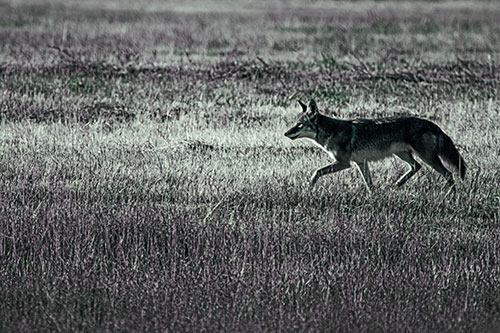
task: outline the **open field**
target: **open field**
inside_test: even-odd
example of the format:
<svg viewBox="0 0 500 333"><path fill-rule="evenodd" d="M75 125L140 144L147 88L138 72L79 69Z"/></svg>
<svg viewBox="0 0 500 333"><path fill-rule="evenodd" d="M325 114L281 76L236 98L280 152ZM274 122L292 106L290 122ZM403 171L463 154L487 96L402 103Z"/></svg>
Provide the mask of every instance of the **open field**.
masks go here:
<svg viewBox="0 0 500 333"><path fill-rule="evenodd" d="M178 1L57 1L0 0L0 331L228 331L479 332L500 330L500 20L500 6L495 2L315 2L307 6L297 1ZM456 196L445 197L444 179L426 166L402 188L392 186L407 166L396 158L372 164L375 192L369 196L355 168L322 178L311 191L307 185L314 170L329 163L327 156L309 142L288 140L283 134L300 112L297 100L316 99L323 113L341 118L370 117L412 114L435 121L454 141L468 165L467 179L459 183Z"/></svg>

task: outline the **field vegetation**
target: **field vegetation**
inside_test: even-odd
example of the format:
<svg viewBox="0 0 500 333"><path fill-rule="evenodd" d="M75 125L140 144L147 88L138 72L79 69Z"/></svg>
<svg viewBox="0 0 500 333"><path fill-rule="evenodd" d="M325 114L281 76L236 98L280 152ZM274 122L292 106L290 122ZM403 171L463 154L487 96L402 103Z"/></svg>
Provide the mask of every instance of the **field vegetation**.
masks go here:
<svg viewBox="0 0 500 333"><path fill-rule="evenodd" d="M316 1L307 5L298 1L59 1L0 0L0 331L231 331L482 332L500 330L500 98L500 8L496 2L342 2ZM394 158L372 164L375 192L369 196L356 169L323 177L312 190L307 185L314 170L329 163L328 157L309 142L292 141L283 136L301 110L296 101L315 98L323 113L340 118L373 117L411 114L435 121L455 141L469 168L465 182L459 182L456 195L446 196L445 179L426 167L400 189L392 184L407 169L404 163Z"/></svg>

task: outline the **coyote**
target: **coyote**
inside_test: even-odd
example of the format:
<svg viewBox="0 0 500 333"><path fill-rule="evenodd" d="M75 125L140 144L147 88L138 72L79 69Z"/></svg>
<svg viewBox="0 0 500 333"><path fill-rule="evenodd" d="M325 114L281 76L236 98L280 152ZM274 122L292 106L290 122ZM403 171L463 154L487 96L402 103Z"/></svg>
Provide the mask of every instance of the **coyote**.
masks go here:
<svg viewBox="0 0 500 333"><path fill-rule="evenodd" d="M410 169L396 181L396 185L401 186L422 167L414 158L414 154L446 178L448 185L454 189L454 182L452 174L442 163L446 164L449 169L457 173L464 179L466 170L466 165L452 141L438 126L430 121L411 116L390 118L342 120L328 117L319 113L316 102L312 99L309 104L309 111L303 102L299 101L303 111L296 125L289 129L284 135L291 139L304 138L311 139L329 154L336 162L317 170L311 179L311 187L325 174L338 172L350 167L351 160L355 163L359 170L369 191L373 188L372 180L368 166L369 161L381 160L394 154L410 165Z"/></svg>

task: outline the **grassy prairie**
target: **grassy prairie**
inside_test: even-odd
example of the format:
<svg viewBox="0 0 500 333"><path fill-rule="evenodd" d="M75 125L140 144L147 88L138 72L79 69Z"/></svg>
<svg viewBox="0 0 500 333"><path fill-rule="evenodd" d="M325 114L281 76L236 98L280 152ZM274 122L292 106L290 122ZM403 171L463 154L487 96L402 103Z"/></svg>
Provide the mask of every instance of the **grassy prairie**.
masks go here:
<svg viewBox="0 0 500 333"><path fill-rule="evenodd" d="M298 1L223 2L47 1L0 1L0 331L318 331L479 332L500 330L500 149L500 7L494 2L314 2L310 6ZM328 163L328 157L308 142L291 141L282 136L300 111L296 100L314 97L325 114L342 118L412 114L435 121L452 137L470 168L466 180L459 183L457 196L445 197L444 180L427 167L399 190L392 185L406 166L395 158L372 164L376 193L368 195L355 169L322 178L311 191L307 183L314 170Z"/></svg>

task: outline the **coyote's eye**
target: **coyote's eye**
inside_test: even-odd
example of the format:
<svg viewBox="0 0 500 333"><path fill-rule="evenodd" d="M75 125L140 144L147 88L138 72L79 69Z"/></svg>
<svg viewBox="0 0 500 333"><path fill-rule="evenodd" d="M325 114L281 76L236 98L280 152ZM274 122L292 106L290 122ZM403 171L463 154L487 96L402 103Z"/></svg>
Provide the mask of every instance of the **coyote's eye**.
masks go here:
<svg viewBox="0 0 500 333"><path fill-rule="evenodd" d="M299 129L303 127L304 126L301 122L300 124L298 124L297 128L299 128Z"/></svg>

